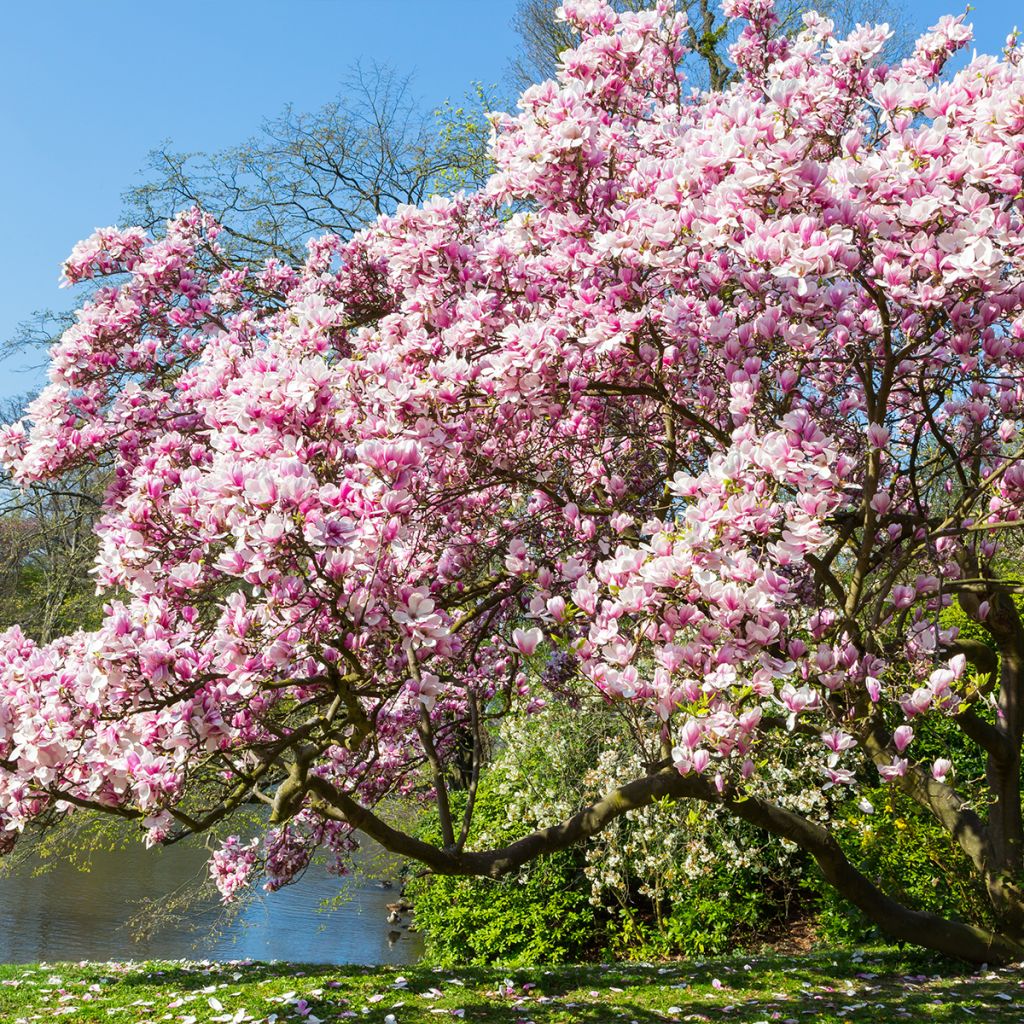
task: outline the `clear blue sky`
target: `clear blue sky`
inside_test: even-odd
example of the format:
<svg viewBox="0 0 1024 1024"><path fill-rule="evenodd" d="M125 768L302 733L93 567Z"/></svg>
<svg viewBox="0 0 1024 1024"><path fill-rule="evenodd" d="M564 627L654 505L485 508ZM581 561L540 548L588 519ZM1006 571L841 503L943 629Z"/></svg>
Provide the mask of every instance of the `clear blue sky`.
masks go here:
<svg viewBox="0 0 1024 1024"><path fill-rule="evenodd" d="M180 0L172 5L125 0L95 0L90 4L61 0L16 0L5 6L0 55L0 129L4 158L0 164L0 340L8 337L35 309L64 306L69 293L57 290L59 267L74 243L97 227L118 222L123 191L138 178L149 150L168 139L179 150L212 150L241 142L287 103L312 111L334 96L347 70L358 60L381 63L415 75L414 92L430 105L461 96L472 81L498 82L517 45L510 23L516 0ZM974 21L978 50L996 50L1014 24L1014 0L975 0ZM942 14L962 11L962 0L905 0L913 27L928 27ZM9 361L0 365L0 398L23 392L39 383L41 375Z"/></svg>

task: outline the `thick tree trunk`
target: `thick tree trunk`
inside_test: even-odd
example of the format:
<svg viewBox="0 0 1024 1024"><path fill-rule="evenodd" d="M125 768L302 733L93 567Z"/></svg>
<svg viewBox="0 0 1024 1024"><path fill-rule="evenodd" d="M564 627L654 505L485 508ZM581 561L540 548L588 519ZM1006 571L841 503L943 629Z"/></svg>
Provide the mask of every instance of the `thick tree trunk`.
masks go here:
<svg viewBox="0 0 1024 1024"><path fill-rule="evenodd" d="M988 894L995 910L1007 928L1019 936L1024 934L1024 903L1019 886L1024 865L1024 823L1022 817L1020 777L1021 767L1021 746L1024 739L1024 625L1012 597L1002 590L995 590L990 596L991 607L984 624L997 645L999 656L996 720L990 729L991 741L984 746L987 752L986 781L991 799L987 820L987 830L992 856L986 878Z"/></svg>
<svg viewBox="0 0 1024 1024"><path fill-rule="evenodd" d="M1019 650L1001 651L1000 680L996 729L1004 741L989 753L986 774L986 779L993 798L993 804L989 814L989 827L992 843L996 852L1000 869L1007 874L1015 876L1020 874L1022 866L1022 817L1020 784L1022 715L1021 692L1024 675L1024 661Z"/></svg>

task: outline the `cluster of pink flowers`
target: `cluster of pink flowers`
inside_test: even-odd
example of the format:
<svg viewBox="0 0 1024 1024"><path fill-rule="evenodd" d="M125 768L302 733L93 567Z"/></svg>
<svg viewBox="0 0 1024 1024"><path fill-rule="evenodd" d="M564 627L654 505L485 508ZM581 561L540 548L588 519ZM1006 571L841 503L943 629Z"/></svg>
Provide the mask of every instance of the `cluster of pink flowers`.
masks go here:
<svg viewBox="0 0 1024 1024"><path fill-rule="evenodd" d="M521 699L542 710L533 685L545 657L613 702L632 702L682 770L738 780L754 772L759 738L778 722L820 734L823 786L853 781L841 762L869 710L882 705L894 728L908 716L960 709L968 680L936 618L969 564L994 558L1002 526L1021 521L1024 324L1024 63L981 55L946 80L939 71L970 36L961 19L943 19L901 65L880 63L887 28L861 28L843 40L816 14L791 38L778 36L771 0L729 0L727 13L751 20L732 49L740 79L722 93L692 93L678 72L686 21L671 5L619 15L601 0L574 0L563 8L583 42L564 54L557 79L527 89L516 114L495 117L495 173L483 191L397 209L351 239L316 238L302 267L226 268L214 222L196 210L181 214L158 240L135 230L104 229L76 248L64 271L70 282L110 276L52 352L51 384L0 437L0 457L18 483L42 479L102 457L115 469L100 526L99 586L119 589L100 629L39 647L13 629L0 640L0 822L10 833L44 810L82 805L138 810L158 841L193 820L179 809L192 783L261 786L309 736L313 774L366 803L422 786L424 728L442 760L454 756L472 709ZM293 875L330 829L307 800L291 810L310 819L272 842L275 885ZM213 872L226 897L245 880L257 852L234 841L215 857ZM882 774L897 776L913 748L908 728L883 753Z"/></svg>
<svg viewBox="0 0 1024 1024"><path fill-rule="evenodd" d="M260 843L258 839L243 844L238 836L229 836L212 855L209 864L210 875L225 903L230 902L238 892L248 884L257 860L256 846Z"/></svg>

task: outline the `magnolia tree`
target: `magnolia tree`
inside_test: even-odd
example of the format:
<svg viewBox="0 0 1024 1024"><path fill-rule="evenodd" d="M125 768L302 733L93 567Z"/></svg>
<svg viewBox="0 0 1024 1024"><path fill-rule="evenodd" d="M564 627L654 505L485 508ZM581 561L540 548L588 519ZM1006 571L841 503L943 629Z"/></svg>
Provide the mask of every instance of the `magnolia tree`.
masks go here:
<svg viewBox="0 0 1024 1024"><path fill-rule="evenodd" d="M494 175L480 192L401 209L349 240L315 238L302 265L237 271L219 255L216 224L195 209L178 217L157 242L138 229L104 229L76 247L64 270L69 282L108 277L52 351L51 383L0 442L13 479L27 485L101 458L114 467L99 527L98 585L111 595L101 628L37 646L14 628L0 639L0 836L8 848L25 826L84 806L139 820L151 844L212 829L254 799L270 805L266 837L225 842L210 868L226 898L260 870L273 888L296 877L319 846L344 859L357 830L440 873L496 875L594 834L615 817L663 798L711 802L806 849L829 881L891 935L978 962L1024 959L1020 774L1024 713L1024 628L1013 601L1012 538L1024 519L1024 200L1024 55L1014 44L943 79L944 63L971 38L960 19L944 18L898 67L880 64L885 26L835 38L829 21L808 14L798 36L778 36L771 0L726 0L727 15L748 20L730 54L739 74L725 92L696 93L679 76L686 20L669 6L618 16L600 0L573 0L563 11L583 42L563 55L557 79L526 90L517 115L494 118ZM577 814L501 849L468 848L474 793L494 719L524 703L537 712L582 685L633 720L646 750L642 773ZM948 920L899 904L860 872L807 802L763 796L765 751L798 745L831 792L884 779L934 814L984 881L993 911L986 921ZM988 759L981 783L914 751L931 722L959 732ZM388 822L394 796L429 794L443 839L435 848ZM955 600L990 642L961 640L938 616Z"/></svg>

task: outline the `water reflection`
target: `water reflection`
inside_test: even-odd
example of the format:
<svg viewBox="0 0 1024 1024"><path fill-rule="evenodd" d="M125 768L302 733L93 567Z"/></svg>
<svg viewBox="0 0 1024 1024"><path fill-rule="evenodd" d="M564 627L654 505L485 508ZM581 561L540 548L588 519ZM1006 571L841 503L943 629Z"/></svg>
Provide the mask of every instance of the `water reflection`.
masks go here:
<svg viewBox="0 0 1024 1024"><path fill-rule="evenodd" d="M132 938L128 925L146 899L178 891L205 873L208 854L204 850L182 846L147 851L140 845L117 851L93 853L87 874L64 862L35 878L29 865L11 877L0 877L0 962L166 958L275 959L322 963L409 964L420 957L421 937L407 931L408 914L399 928L387 923L388 907L397 897L397 892L360 875L342 880L313 865L298 884L253 900L232 920L227 921L215 897L193 901L185 915L178 915L145 939ZM330 910L319 910L321 903L340 894L346 897Z"/></svg>

